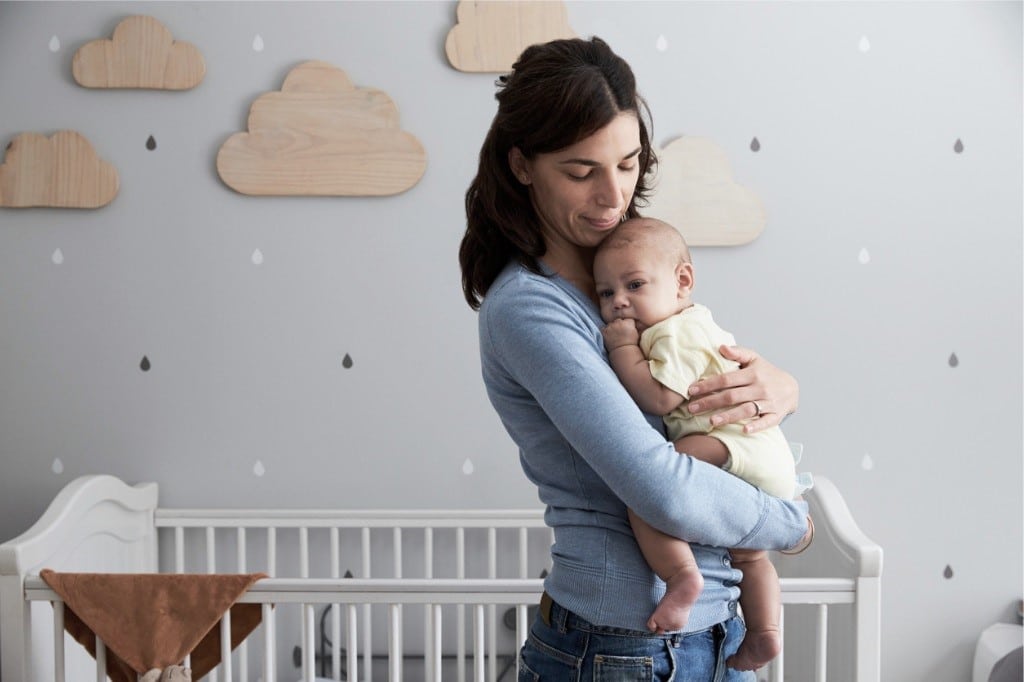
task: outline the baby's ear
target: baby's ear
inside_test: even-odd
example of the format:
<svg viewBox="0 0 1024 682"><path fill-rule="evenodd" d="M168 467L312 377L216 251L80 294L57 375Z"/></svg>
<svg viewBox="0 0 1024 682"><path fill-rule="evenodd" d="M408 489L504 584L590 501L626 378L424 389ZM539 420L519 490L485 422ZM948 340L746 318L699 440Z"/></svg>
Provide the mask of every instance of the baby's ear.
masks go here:
<svg viewBox="0 0 1024 682"><path fill-rule="evenodd" d="M688 294L694 288L694 271L691 263L683 262L678 265L676 269L676 275L679 288L681 294Z"/></svg>

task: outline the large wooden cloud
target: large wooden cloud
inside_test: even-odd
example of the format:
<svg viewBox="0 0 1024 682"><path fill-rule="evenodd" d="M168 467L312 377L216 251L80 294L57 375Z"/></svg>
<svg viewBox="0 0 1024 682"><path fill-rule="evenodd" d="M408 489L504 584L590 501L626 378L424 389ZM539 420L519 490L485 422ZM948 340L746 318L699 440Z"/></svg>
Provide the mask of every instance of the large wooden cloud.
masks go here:
<svg viewBox="0 0 1024 682"><path fill-rule="evenodd" d="M674 225L691 246L733 246L751 242L763 231L766 220L764 208L759 198L751 191L735 183L726 153L717 144L705 138L684 136L671 142L659 152L658 175L649 206L643 209L644 215L659 218Z"/></svg>
<svg viewBox="0 0 1024 682"><path fill-rule="evenodd" d="M199 50L193 44L174 40L170 31L157 20L148 16L132 16L121 21L115 29L112 38L91 41L79 49L74 56L72 66L74 79L82 86L92 88L132 88L182 90L195 87L205 76L205 63Z"/></svg>
<svg viewBox="0 0 1024 682"><path fill-rule="evenodd" d="M0 206L20 208L31 207L98 208L111 202L117 193L119 182L117 171L111 164L100 159L92 145L85 137L75 131L65 130L48 137L37 133L21 133L9 144L0 171Z"/></svg>
<svg viewBox="0 0 1024 682"><path fill-rule="evenodd" d="M243 194L256 195L372 196L397 194L414 186L425 172L426 156L423 146L415 136L400 129L398 109L386 93L373 88L355 87L343 71L326 62L312 61L299 65L288 74L281 90L262 94L251 106L247 132L233 134L220 148L216 163L219 175L228 186Z"/></svg>
<svg viewBox="0 0 1024 682"><path fill-rule="evenodd" d="M568 24L566 5L560 0L535 1L473 0L460 0L457 7L457 24L448 32L445 48L450 64L458 70L468 72L508 72L523 50L530 45L556 39L577 37Z"/></svg>

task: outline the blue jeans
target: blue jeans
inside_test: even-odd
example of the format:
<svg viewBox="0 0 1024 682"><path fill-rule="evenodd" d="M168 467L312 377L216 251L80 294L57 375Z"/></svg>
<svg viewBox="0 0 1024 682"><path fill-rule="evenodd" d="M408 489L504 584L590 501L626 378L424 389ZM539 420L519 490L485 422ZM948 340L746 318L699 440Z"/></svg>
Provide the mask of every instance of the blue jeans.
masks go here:
<svg viewBox="0 0 1024 682"><path fill-rule="evenodd" d="M542 605L520 654L518 682L751 682L756 679L752 672L741 672L726 667L725 660L737 650L745 632L742 619L734 617L700 632L685 634L654 634L591 624L553 602Z"/></svg>

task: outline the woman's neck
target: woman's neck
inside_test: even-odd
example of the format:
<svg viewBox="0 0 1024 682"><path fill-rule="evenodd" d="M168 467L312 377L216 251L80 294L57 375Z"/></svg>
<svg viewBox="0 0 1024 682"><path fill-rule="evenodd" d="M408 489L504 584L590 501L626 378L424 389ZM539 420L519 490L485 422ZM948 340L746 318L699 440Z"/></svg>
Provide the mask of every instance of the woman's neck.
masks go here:
<svg viewBox="0 0 1024 682"><path fill-rule="evenodd" d="M594 250L564 243L549 244L547 251L541 259L551 270L575 286L585 295L596 303L597 299L592 269Z"/></svg>

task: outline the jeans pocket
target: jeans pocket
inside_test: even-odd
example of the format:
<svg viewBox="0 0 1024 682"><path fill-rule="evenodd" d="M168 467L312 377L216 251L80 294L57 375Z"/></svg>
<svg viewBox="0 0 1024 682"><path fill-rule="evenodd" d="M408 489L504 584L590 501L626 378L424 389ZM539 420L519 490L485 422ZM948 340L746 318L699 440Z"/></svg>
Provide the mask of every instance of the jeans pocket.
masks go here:
<svg viewBox="0 0 1024 682"><path fill-rule="evenodd" d="M654 682L654 661L652 657L646 656L635 657L623 656L596 655L594 659L594 682Z"/></svg>
<svg viewBox="0 0 1024 682"><path fill-rule="evenodd" d="M517 682L541 682L541 678L539 674L530 669L526 663L523 654L521 653L518 660L519 670L517 678Z"/></svg>
<svg viewBox="0 0 1024 682"><path fill-rule="evenodd" d="M518 678L519 682L570 682L578 680L581 663L581 659L543 642L531 633L522 648L520 655L520 672Z"/></svg>

